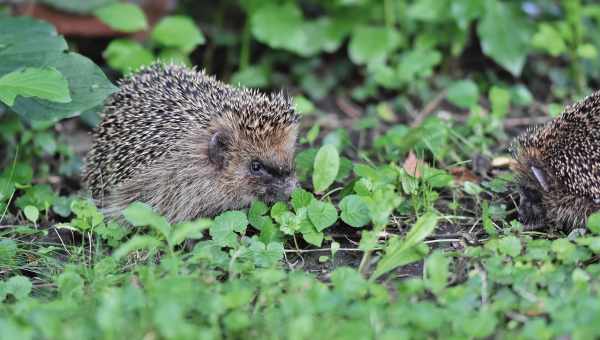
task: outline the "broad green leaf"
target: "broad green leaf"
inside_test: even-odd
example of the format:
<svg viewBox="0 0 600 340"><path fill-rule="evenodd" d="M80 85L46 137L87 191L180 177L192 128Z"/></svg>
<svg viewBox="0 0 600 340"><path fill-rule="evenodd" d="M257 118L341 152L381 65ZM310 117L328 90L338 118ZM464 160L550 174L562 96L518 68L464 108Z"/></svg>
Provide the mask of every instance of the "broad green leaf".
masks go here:
<svg viewBox="0 0 600 340"><path fill-rule="evenodd" d="M283 244L279 242L271 242L267 245L253 238L249 247L252 254L254 258L255 264L260 267L272 267L278 264L281 259L283 258L284 250Z"/></svg>
<svg viewBox="0 0 600 340"><path fill-rule="evenodd" d="M228 211L221 214L214 219L214 227L219 228L231 230L240 233L244 233L248 224L248 220L245 213L241 211Z"/></svg>
<svg viewBox="0 0 600 340"><path fill-rule="evenodd" d="M9 238L0 240L0 263L3 263L5 265L11 265L14 263L15 257L17 254L17 242Z"/></svg>
<svg viewBox="0 0 600 340"><path fill-rule="evenodd" d="M531 32L529 26L521 14L517 6L501 1L486 1L486 6L483 17L478 24L477 30L483 52L495 61L501 66L515 76L520 75L524 65L530 44Z"/></svg>
<svg viewBox="0 0 600 340"><path fill-rule="evenodd" d="M153 30L151 36L153 41L164 46L178 48L187 53L191 52L193 50L199 45L205 44L205 40L204 36L192 19L186 16L169 16L162 19Z"/></svg>
<svg viewBox="0 0 600 340"><path fill-rule="evenodd" d="M294 97L294 104L297 112L300 114L306 115L314 112L315 111L315 107L313 103L308 99L305 96L299 95L295 96Z"/></svg>
<svg viewBox="0 0 600 340"><path fill-rule="evenodd" d="M359 196L355 195L350 195L343 198L339 205L341 212L340 218L347 224L355 228L359 228L367 224L370 220L369 209L367 205L362 200Z"/></svg>
<svg viewBox="0 0 600 340"><path fill-rule="evenodd" d="M520 239L515 236L511 235L500 239L498 242L498 250L503 254L513 257L515 257L519 255L521 251L521 244Z"/></svg>
<svg viewBox="0 0 600 340"><path fill-rule="evenodd" d="M3 177L0 177L0 202L7 201L12 197L15 191L15 183Z"/></svg>
<svg viewBox="0 0 600 340"><path fill-rule="evenodd" d="M335 146L329 144L321 147L317 153L314 161L313 182L314 191L318 193L323 192L334 182L339 170L340 160L338 152Z"/></svg>
<svg viewBox="0 0 600 340"><path fill-rule="evenodd" d="M269 81L271 74L271 69L268 67L260 65L261 66L249 66L245 68L240 70L232 75L230 82L236 86L241 86L257 88L261 88L269 86Z"/></svg>
<svg viewBox="0 0 600 340"><path fill-rule="evenodd" d="M567 48L566 44L562 36L558 30L548 23L541 23L539 27L537 32L533 35L532 40L532 45L537 48L544 50L551 54L553 56L557 56L565 52L566 52Z"/></svg>
<svg viewBox="0 0 600 340"><path fill-rule="evenodd" d="M461 329L472 338L486 338L492 335L497 326L498 321L492 310L488 309L486 310L482 310L468 317L464 317L464 321L461 324L463 328Z"/></svg>
<svg viewBox="0 0 600 340"><path fill-rule="evenodd" d="M489 99L491 103L492 111L492 115L498 118L501 118L505 117L509 110L511 97L510 93L507 89L497 86L493 86L490 90L489 95Z"/></svg>
<svg viewBox="0 0 600 340"><path fill-rule="evenodd" d="M302 233L302 238L308 243L313 245L317 247L321 247L324 238L324 234L321 232L313 231L309 231L311 232L306 232Z"/></svg>
<svg viewBox="0 0 600 340"><path fill-rule="evenodd" d="M176 48L162 48L159 53L157 59L164 63L171 64L175 64L190 67L193 65L188 55L184 52Z"/></svg>
<svg viewBox="0 0 600 340"><path fill-rule="evenodd" d="M593 59L597 58L598 52L595 46L591 44L583 44L579 46L578 46L576 51L578 56L582 58L587 59L593 60Z"/></svg>
<svg viewBox="0 0 600 340"><path fill-rule="evenodd" d="M394 29L381 26L359 26L354 30L348 47L349 57L356 64L365 64L382 62L389 54L402 44L402 37L400 33Z"/></svg>
<svg viewBox="0 0 600 340"><path fill-rule="evenodd" d="M113 39L103 53L107 63L114 69L121 71L123 73L137 69L142 66L151 64L154 60L152 52L143 47L140 43L126 39Z"/></svg>
<svg viewBox="0 0 600 340"><path fill-rule="evenodd" d="M308 207L308 216L310 220L314 225L319 232L334 224L337 220L338 216L337 211L333 205L333 204L316 200L312 200Z"/></svg>
<svg viewBox="0 0 600 340"><path fill-rule="evenodd" d="M144 13L138 5L130 3L118 2L100 8L94 11L94 15L107 25L116 30L124 32L134 32L146 29L148 25Z"/></svg>
<svg viewBox="0 0 600 340"><path fill-rule="evenodd" d="M388 246L384 255L377 265L376 269L372 275L370 280L374 280L384 274L396 268L400 265L406 264L418 259L421 257L413 249L430 234L432 233L436 226L439 218L437 214L433 212L429 212L419 218L407 234L403 241L394 244L394 247Z"/></svg>
<svg viewBox="0 0 600 340"><path fill-rule="evenodd" d="M62 273L56 278L55 282L57 286L61 296L64 298L78 298L82 296L84 287L84 281L82 277L78 274L72 271L67 271Z"/></svg>
<svg viewBox="0 0 600 340"><path fill-rule="evenodd" d="M106 77L102 70L87 58L75 53L65 53L67 45L64 39L57 35L53 27L46 23L26 17L2 17L0 23L0 77L21 68L54 68L65 78L68 84L71 101L67 103L53 102L45 99L34 97L17 97L11 109L30 122L53 122L66 117L76 115L83 111L96 107L104 102L105 98L117 89Z"/></svg>
<svg viewBox="0 0 600 340"><path fill-rule="evenodd" d="M187 239L202 239L202 232L207 229L212 225L212 221L209 219L199 219L199 220L187 222L176 224L173 228L172 234L170 236L170 243L173 245L177 245L181 243Z"/></svg>
<svg viewBox="0 0 600 340"><path fill-rule="evenodd" d="M17 300L21 300L27 297L30 293L32 288L32 284L28 277L22 276L13 276L6 281L6 287L5 285L6 292L12 294Z"/></svg>
<svg viewBox="0 0 600 340"><path fill-rule="evenodd" d="M31 222L35 223L38 221L39 215L39 211L35 206L27 205L23 210L23 212L26 218Z"/></svg>
<svg viewBox="0 0 600 340"><path fill-rule="evenodd" d="M265 222L265 219L271 219L267 216L263 216L269 212L269 209L266 204L261 201L253 201L248 212L248 220L250 225L257 229L261 230Z"/></svg>
<svg viewBox="0 0 600 340"><path fill-rule="evenodd" d="M308 207L310 203L314 200L314 196L312 194L305 190L301 188L296 188L293 192L291 196L291 200L292 206L296 212L301 208L306 207Z"/></svg>
<svg viewBox="0 0 600 340"><path fill-rule="evenodd" d="M281 5L273 3L264 6L255 11L251 15L251 27L252 33L257 40L266 44L273 48L289 48L295 44L302 44L303 35L302 28L303 20L302 13L295 3L288 2Z"/></svg>
<svg viewBox="0 0 600 340"><path fill-rule="evenodd" d="M437 250L430 255L425 261L425 276L424 280L426 285L432 292L437 294L443 290L446 286L448 282L448 278L450 277L449 266L451 261L441 250Z"/></svg>
<svg viewBox="0 0 600 340"><path fill-rule="evenodd" d="M588 217L587 222L587 227L592 233L596 234L600 234L600 212L595 212Z"/></svg>
<svg viewBox="0 0 600 340"><path fill-rule="evenodd" d="M166 219L158 214L147 204L139 202L134 202L123 211L123 215L128 222L137 227L144 226L150 226L157 230L167 239L171 230L171 226Z"/></svg>
<svg viewBox="0 0 600 340"><path fill-rule="evenodd" d="M473 81L469 80L462 80L453 83L448 89L447 96L449 101L458 106L462 108L469 109L476 105L479 98L479 90L477 86Z"/></svg>
<svg viewBox="0 0 600 340"><path fill-rule="evenodd" d="M215 242L221 246L234 247L238 245L238 233L243 234L247 228L248 220L245 214L240 211L228 211L221 214L214 219L214 223L210 226L209 233Z"/></svg>
<svg viewBox="0 0 600 340"><path fill-rule="evenodd" d="M71 101L68 84L66 80L59 71L51 67L46 68L25 68L17 70L0 77L0 100L9 106L13 106L17 96L30 97L34 97L60 103L67 103Z"/></svg>
<svg viewBox="0 0 600 340"><path fill-rule="evenodd" d="M443 21L447 17L449 13L449 2L445 1L433 0L421 0L413 2L407 9L406 15L413 19L429 22Z"/></svg>

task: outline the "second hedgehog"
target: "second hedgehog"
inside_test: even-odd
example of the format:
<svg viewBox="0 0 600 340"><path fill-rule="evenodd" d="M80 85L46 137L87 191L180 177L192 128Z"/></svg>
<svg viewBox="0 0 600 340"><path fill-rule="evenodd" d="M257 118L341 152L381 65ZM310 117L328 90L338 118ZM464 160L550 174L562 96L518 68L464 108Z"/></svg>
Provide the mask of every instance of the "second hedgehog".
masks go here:
<svg viewBox="0 0 600 340"><path fill-rule="evenodd" d="M265 95L255 90L233 87L222 83L204 73L178 66L155 64L121 82L119 91L111 96L106 105L102 121L95 131L93 145L86 159L84 179L98 204L114 217L131 202L138 201L147 203L173 223L201 217L211 217L225 210L246 207L255 199L271 202L287 198L296 185L293 165L298 119L290 99L282 94Z"/></svg>
<svg viewBox="0 0 600 340"><path fill-rule="evenodd" d="M543 126L531 129L516 139L513 145L513 152L517 163L515 168L519 184L520 197L519 212L521 221L533 228L548 227L555 227L568 230L585 226L587 218L591 213L600 209L600 92L596 92L583 100L567 108L561 116Z"/></svg>

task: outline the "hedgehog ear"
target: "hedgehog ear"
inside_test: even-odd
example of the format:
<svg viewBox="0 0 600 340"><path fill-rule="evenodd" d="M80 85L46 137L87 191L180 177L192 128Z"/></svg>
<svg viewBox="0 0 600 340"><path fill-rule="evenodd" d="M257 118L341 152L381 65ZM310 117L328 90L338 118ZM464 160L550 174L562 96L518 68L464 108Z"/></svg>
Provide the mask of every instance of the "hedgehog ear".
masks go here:
<svg viewBox="0 0 600 340"><path fill-rule="evenodd" d="M209 142L208 149L208 155L209 161L219 169L223 169L227 164L227 159L226 155L229 148L229 138L225 132L216 131L212 136Z"/></svg>
<svg viewBox="0 0 600 340"><path fill-rule="evenodd" d="M534 176L543 189L545 191L549 191L549 187L545 179L544 172L543 174L542 170L537 167L533 166L531 166L530 169L531 169Z"/></svg>

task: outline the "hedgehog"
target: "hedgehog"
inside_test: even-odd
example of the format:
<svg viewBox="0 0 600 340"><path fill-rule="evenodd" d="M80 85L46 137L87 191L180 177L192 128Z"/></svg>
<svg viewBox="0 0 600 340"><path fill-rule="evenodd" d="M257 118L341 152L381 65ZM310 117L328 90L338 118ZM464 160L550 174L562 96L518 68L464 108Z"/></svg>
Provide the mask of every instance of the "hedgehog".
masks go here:
<svg viewBox="0 0 600 340"><path fill-rule="evenodd" d="M514 167L520 200L518 210L519 218L528 228L537 229L546 227L552 229L569 230L585 227L588 216L600 208L600 91L592 94L581 101L570 106L558 117L542 126L531 128L515 139L511 148L516 161Z"/></svg>
<svg viewBox="0 0 600 340"><path fill-rule="evenodd" d="M289 97L282 92L265 94L257 90L227 85L201 71L183 66L155 63L120 81L118 90L107 99L100 124L94 129L92 146L85 160L83 179L94 200L108 216L118 217L122 210L135 201L146 203L173 223L204 217L212 217L224 211L245 208L255 199L268 203L287 199L297 184L294 172L294 156L299 118Z"/></svg>

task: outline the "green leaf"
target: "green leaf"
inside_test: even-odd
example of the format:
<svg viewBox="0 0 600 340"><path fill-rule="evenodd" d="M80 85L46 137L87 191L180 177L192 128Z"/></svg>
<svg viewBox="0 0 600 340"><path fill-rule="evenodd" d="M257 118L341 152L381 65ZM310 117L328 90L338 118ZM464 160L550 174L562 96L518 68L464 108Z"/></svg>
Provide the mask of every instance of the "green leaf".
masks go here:
<svg viewBox="0 0 600 340"><path fill-rule="evenodd" d="M30 293L32 288L32 284L28 277L22 276L14 276L6 281L6 286L5 288L7 293L12 294L17 300L21 300L27 297Z"/></svg>
<svg viewBox="0 0 600 340"><path fill-rule="evenodd" d="M112 255L116 259L120 259L128 254L133 251L144 249L151 251L155 251L161 244L161 242L155 238L150 236L143 236L137 235L132 238L126 242L121 245Z"/></svg>
<svg viewBox="0 0 600 340"><path fill-rule="evenodd" d="M445 255L443 251L437 250L426 259L425 264L425 276L424 280L426 285L433 293L437 294L443 290L446 286L448 282L448 278L450 277L449 267L450 263L450 259Z"/></svg>
<svg viewBox="0 0 600 340"><path fill-rule="evenodd" d="M321 232L314 231L311 231L307 232L303 232L302 234L302 238L308 243L313 245L317 247L321 247L324 238L324 234Z"/></svg>
<svg viewBox="0 0 600 340"><path fill-rule="evenodd" d="M180 244L187 239L202 239L202 232L207 229L212 225L212 221L209 219L199 219L199 220L187 222L176 224L173 228L172 234L170 236L170 240L171 244L176 245Z"/></svg>
<svg viewBox="0 0 600 340"><path fill-rule="evenodd" d="M498 249L502 254L510 256L515 257L519 255L521 251L521 243L519 239L515 236L510 235L503 238L498 241L499 248Z"/></svg>
<svg viewBox="0 0 600 340"><path fill-rule="evenodd" d="M237 237L239 236L235 233L243 234L247 228L248 220L245 214L240 211L227 211L216 217L212 226L210 227L209 232L214 241L221 246L234 247L238 244Z"/></svg>
<svg viewBox="0 0 600 340"><path fill-rule="evenodd" d="M214 228L219 228L231 230L240 233L244 233L248 224L248 221L245 213L241 211L228 211L221 214L215 218L214 223Z"/></svg>
<svg viewBox="0 0 600 340"><path fill-rule="evenodd" d="M273 48L293 48L293 44L302 44L303 34L302 29L303 20L302 13L298 7L293 3L288 2L282 5L271 3L260 8L252 13L250 18L252 33L257 40L266 44Z"/></svg>
<svg viewBox="0 0 600 340"><path fill-rule="evenodd" d="M152 32L151 36L153 41L164 46L178 48L185 52L190 52L196 48L197 46L205 43L205 38L192 19L186 16L169 16L162 19L156 26Z"/></svg>
<svg viewBox="0 0 600 340"><path fill-rule="evenodd" d="M145 226L150 226L157 230L166 238L169 236L171 230L171 226L165 218L153 211L152 207L144 203L138 202L134 202L127 207L122 213L126 220L134 226L138 227Z"/></svg>
<svg viewBox="0 0 600 340"><path fill-rule="evenodd" d="M316 200L312 200L308 207L308 216L310 220L314 225L319 232L334 224L337 220L338 216L337 211L333 205L333 204Z"/></svg>
<svg viewBox="0 0 600 340"><path fill-rule="evenodd" d="M104 102L105 98L117 89L106 77L100 68L88 59L76 53L65 53L67 46L63 38L59 36L51 25L26 17L0 18L0 61L0 77L21 68L54 68L67 80L71 101L67 103L55 102L40 98L18 96L11 109L30 122L53 122L66 117L79 114L81 112L97 106Z"/></svg>
<svg viewBox="0 0 600 340"><path fill-rule="evenodd" d="M402 37L399 32L391 28L380 26L359 26L354 30L348 48L349 58L356 64L380 63L393 51L402 44Z"/></svg>
<svg viewBox="0 0 600 340"><path fill-rule="evenodd" d="M15 191L15 186L14 182L7 179L3 177L0 177L0 202L8 201L13 195Z"/></svg>
<svg viewBox="0 0 600 340"><path fill-rule="evenodd" d="M473 81L469 80L462 80L453 83L448 89L447 96L449 101L458 106L462 108L469 109L476 105L478 101L479 97L479 90L477 86Z"/></svg>
<svg viewBox="0 0 600 340"><path fill-rule="evenodd" d="M154 60L152 52L144 48L140 43L127 39L113 39L103 53L103 54L109 66L124 73L137 69L142 66L151 64Z"/></svg>
<svg viewBox="0 0 600 340"><path fill-rule="evenodd" d="M145 15L139 6L131 3L117 2L100 8L94 11L94 15L107 25L116 30L123 32L134 32L146 29L147 27L147 23Z"/></svg>
<svg viewBox="0 0 600 340"><path fill-rule="evenodd" d="M359 228L367 224L370 220L369 209L367 205L359 196L355 195L350 195L343 198L339 205L341 212L341 219L347 224L355 228Z"/></svg>
<svg viewBox="0 0 600 340"><path fill-rule="evenodd" d="M325 191L335 180L339 169L340 161L338 152L335 146L329 144L321 147L317 153L314 161L313 182L314 191L318 193Z"/></svg>
<svg viewBox="0 0 600 340"><path fill-rule="evenodd" d="M498 118L504 118L509 111L511 95L509 91L501 87L496 86L492 86L489 93L489 99L491 103L492 111L492 115Z"/></svg>
<svg viewBox="0 0 600 340"><path fill-rule="evenodd" d="M67 103L71 101L68 84L66 80L59 71L51 67L46 68L25 68L17 70L0 77L0 100L9 106L13 106L17 96L30 97L35 97L59 103Z"/></svg>
<svg viewBox="0 0 600 340"><path fill-rule="evenodd" d="M370 280L374 280L384 274L394 269L400 265L406 264L419 259L420 257L413 250L416 246L428 236L436 228L439 217L435 212L428 212L419 218L410 230L403 241L403 242L396 243L394 247L388 246L386 253L378 263L376 269L372 275Z"/></svg>
<svg viewBox="0 0 600 340"><path fill-rule="evenodd" d="M269 81L271 74L271 69L268 67L260 65L261 66L249 66L233 74L231 78L230 82L236 86L242 86L260 88L265 87L269 85Z"/></svg>
<svg viewBox="0 0 600 340"><path fill-rule="evenodd" d="M537 32L533 35L532 40L532 45L537 48L544 50L551 54L553 56L557 56L565 52L566 52L567 48L566 44L561 35L559 31L550 24L545 22L540 24Z"/></svg>
<svg viewBox="0 0 600 340"><path fill-rule="evenodd" d="M587 227L592 233L596 234L600 234L600 212L595 212L588 217L587 222Z"/></svg>
<svg viewBox="0 0 600 340"><path fill-rule="evenodd" d="M313 103L308 99L302 95L298 95L293 97L295 108L296 108L296 112L303 115L307 115L314 112L315 111L315 107Z"/></svg>
<svg viewBox="0 0 600 340"><path fill-rule="evenodd" d="M15 240L9 239L0 239L0 263L1 263L7 266L13 264L17 253L17 244ZM0 300L1 302L1 297Z"/></svg>
<svg viewBox="0 0 600 340"><path fill-rule="evenodd" d="M524 66L530 43L531 32L527 23L516 6L500 1L486 1L486 8L483 16L479 22L477 30L481 43L483 53L490 57L505 69L515 76L519 76Z"/></svg>
<svg viewBox="0 0 600 340"><path fill-rule="evenodd" d="M489 310L482 310L469 317L466 317L462 323L463 329L464 332L469 335L470 338L485 338L491 336L496 328L497 323L498 321L494 314L494 312L488 309Z"/></svg>
<svg viewBox="0 0 600 340"><path fill-rule="evenodd" d="M597 58L598 52L595 46L591 44L583 44L579 46L578 46L576 51L578 56L582 58L587 59L593 60L593 59Z"/></svg>
<svg viewBox="0 0 600 340"><path fill-rule="evenodd" d="M279 261L283 258L284 252L284 248L282 243L278 242L271 242L267 245L253 238L251 241L250 249L253 254L254 260L256 265L260 267L272 267L279 263Z"/></svg>
<svg viewBox="0 0 600 340"><path fill-rule="evenodd" d="M30 221L34 223L36 223L39 217L39 211L35 206L27 205L23 210L23 212L26 218Z"/></svg>
<svg viewBox="0 0 600 340"><path fill-rule="evenodd" d="M301 188L296 188L292 193L291 198L291 202L292 206L296 212L301 208L306 207L310 206L309 205L314 199L313 195L307 191Z"/></svg>

